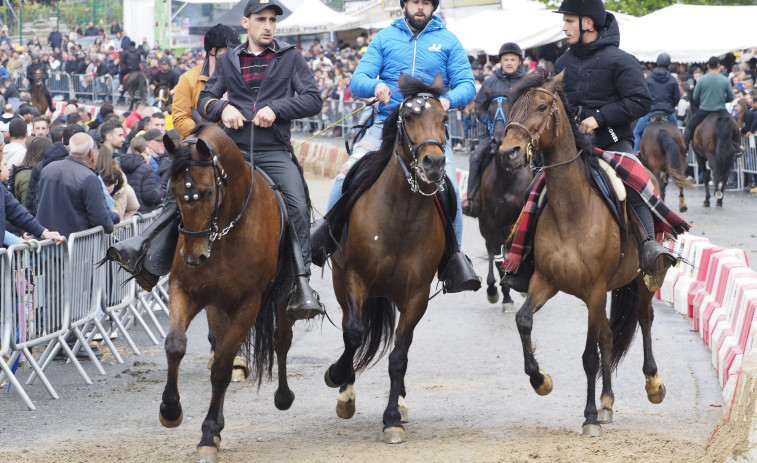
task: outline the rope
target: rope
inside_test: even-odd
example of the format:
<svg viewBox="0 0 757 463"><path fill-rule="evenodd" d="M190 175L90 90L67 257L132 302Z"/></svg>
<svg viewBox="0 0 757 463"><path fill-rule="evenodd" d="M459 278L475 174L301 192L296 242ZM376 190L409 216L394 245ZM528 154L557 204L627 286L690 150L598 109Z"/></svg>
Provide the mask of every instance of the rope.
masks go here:
<svg viewBox="0 0 757 463"><path fill-rule="evenodd" d="M320 135L349 117L371 106L378 101L375 97L365 105L359 108L340 119L325 128L299 144L295 146L295 150L296 149L303 145L303 144Z"/></svg>

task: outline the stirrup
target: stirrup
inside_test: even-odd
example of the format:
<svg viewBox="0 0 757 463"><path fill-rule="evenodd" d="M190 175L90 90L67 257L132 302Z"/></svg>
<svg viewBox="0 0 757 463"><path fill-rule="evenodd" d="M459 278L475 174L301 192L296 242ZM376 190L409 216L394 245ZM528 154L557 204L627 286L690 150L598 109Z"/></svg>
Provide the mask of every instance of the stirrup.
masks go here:
<svg viewBox="0 0 757 463"><path fill-rule="evenodd" d="M524 258L517 273L505 273L500 282L500 286L508 287L520 293L527 293L529 288L530 280L534 272L534 265L531 257L529 256Z"/></svg>
<svg viewBox="0 0 757 463"><path fill-rule="evenodd" d="M671 266L677 264L678 260L675 255L670 252L667 248L653 239L648 239L642 243L640 251L640 258L641 270L648 275L652 275L664 272Z"/></svg>
<svg viewBox="0 0 757 463"><path fill-rule="evenodd" d="M312 223L310 229L310 236L312 264L323 268L329 256L337 250L338 244L334 238L328 221L325 217Z"/></svg>
<svg viewBox="0 0 757 463"><path fill-rule="evenodd" d="M442 276L444 293L453 293L465 291L476 291L481 288L481 281L472 266L470 259L463 253L458 250L450 259Z"/></svg>
<svg viewBox="0 0 757 463"><path fill-rule="evenodd" d="M317 316L326 314L325 307L320 301L318 293L310 287L309 283L306 276L301 275L296 277L294 285L292 289L292 293L287 303L286 312L286 316L294 320L315 318Z"/></svg>

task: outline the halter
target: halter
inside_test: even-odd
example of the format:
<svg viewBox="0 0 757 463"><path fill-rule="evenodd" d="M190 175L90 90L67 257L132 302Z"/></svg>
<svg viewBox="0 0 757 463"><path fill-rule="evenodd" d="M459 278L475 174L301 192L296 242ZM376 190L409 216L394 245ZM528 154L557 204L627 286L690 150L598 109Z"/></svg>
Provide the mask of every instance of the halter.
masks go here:
<svg viewBox="0 0 757 463"><path fill-rule="evenodd" d="M493 140L494 134L494 130L495 126L498 121L502 121L507 126L507 120L504 111L503 105L505 101L509 101L509 98L503 96L499 96L492 99L491 102L497 102L497 108L493 120L489 122L489 114L487 114L484 121L487 125L490 136Z"/></svg>
<svg viewBox="0 0 757 463"><path fill-rule="evenodd" d="M424 108L430 108L430 104L427 99L433 99L439 102L439 99L430 93L420 93L412 97L406 98L402 103L400 107L397 123L398 129L398 142L395 148L395 154L413 193L418 192L424 196L431 196L441 191L444 191L444 181L436 182L434 191L430 193L426 193L420 190L418 179L418 150L425 145L434 145L439 147L444 155L445 149L444 144L434 139L427 139L417 144L413 144L409 137L405 128L405 122L402 113L402 108L407 107L415 114L420 114ZM399 153L400 144L399 140L403 141L409 146L411 157L411 161L408 169ZM414 177L410 171L414 172Z"/></svg>
<svg viewBox="0 0 757 463"><path fill-rule="evenodd" d="M192 159L189 160L189 166L185 170L185 193L183 197L184 201L195 201L199 200L199 195L196 190L196 183L190 174L189 167L212 167L214 171L215 199L214 208L210 218L210 225L205 229L201 231L188 231L183 228L183 223L180 223L178 229L181 234L191 237L196 237L209 236L209 243L219 240L229 232L241 219L248 205L253 190L252 184L242 209L229 225L219 232L217 222L219 207L224 197L224 186L228 186L228 181L226 173L218 162L218 157L211 145L206 143L211 155L211 160L207 161L199 161ZM196 144L199 138L193 137L185 139L185 143L190 144Z"/></svg>
<svg viewBox="0 0 757 463"><path fill-rule="evenodd" d="M520 128L526 131L529 135L530 140L526 149L526 160L528 164L532 164L533 152L534 149L537 145L539 138L545 131L550 120L554 120L553 124L556 132L558 121L559 113L557 113L557 97L552 93L545 89L537 87L531 90L530 92L540 92L545 93L552 98L552 104L549 113L536 133L531 132L531 130L519 122L512 121L508 123L505 128L505 135L508 129L512 126ZM551 145L544 150L550 150L555 144L556 137L553 137ZM557 165L542 167L541 170L552 167Z"/></svg>

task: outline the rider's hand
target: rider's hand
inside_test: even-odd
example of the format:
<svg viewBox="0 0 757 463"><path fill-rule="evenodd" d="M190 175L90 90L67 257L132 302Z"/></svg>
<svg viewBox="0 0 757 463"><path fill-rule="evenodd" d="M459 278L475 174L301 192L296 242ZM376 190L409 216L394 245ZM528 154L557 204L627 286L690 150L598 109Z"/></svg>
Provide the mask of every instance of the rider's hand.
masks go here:
<svg viewBox="0 0 757 463"><path fill-rule="evenodd" d="M595 118L592 116L581 121L579 128L581 133L590 134L594 132L594 130L598 128L598 124Z"/></svg>
<svg viewBox="0 0 757 463"><path fill-rule="evenodd" d="M391 96L391 91L387 85L383 83L377 85L374 91L374 95L377 100L387 105L389 104Z"/></svg>
<svg viewBox="0 0 757 463"><path fill-rule="evenodd" d="M150 88L151 90L155 90L156 88L157 87L153 84L150 84Z"/></svg>
<svg viewBox="0 0 757 463"><path fill-rule="evenodd" d="M443 107L445 111L447 111L451 108L450 107L451 104L449 100L443 97L440 97L439 100Z"/></svg>
<svg viewBox="0 0 757 463"><path fill-rule="evenodd" d="M265 128L271 127L273 123L276 119L276 115L273 111L269 106L265 106L265 107L259 110L255 116L252 122L257 126Z"/></svg>
<svg viewBox="0 0 757 463"><path fill-rule="evenodd" d="M238 129L242 128L245 120L244 116L241 113L237 108L230 104L228 104L224 109L221 116L221 120L225 127L232 129Z"/></svg>

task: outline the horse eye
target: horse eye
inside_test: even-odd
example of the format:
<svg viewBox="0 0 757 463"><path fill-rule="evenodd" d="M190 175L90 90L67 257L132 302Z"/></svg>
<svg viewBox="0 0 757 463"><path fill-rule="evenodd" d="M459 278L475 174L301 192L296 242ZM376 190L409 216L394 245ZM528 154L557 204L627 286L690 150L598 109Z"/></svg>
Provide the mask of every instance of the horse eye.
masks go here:
<svg viewBox="0 0 757 463"><path fill-rule="evenodd" d="M449 116L445 114L444 118L443 119L443 123L446 124L448 122L449 118Z"/></svg>
<svg viewBox="0 0 757 463"><path fill-rule="evenodd" d="M538 108L537 110L541 112L542 112L546 111L547 107L547 105L545 104L541 104Z"/></svg>
<svg viewBox="0 0 757 463"><path fill-rule="evenodd" d="M412 113L408 113L404 115L404 118L406 122L411 122L413 118L412 115Z"/></svg>

